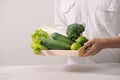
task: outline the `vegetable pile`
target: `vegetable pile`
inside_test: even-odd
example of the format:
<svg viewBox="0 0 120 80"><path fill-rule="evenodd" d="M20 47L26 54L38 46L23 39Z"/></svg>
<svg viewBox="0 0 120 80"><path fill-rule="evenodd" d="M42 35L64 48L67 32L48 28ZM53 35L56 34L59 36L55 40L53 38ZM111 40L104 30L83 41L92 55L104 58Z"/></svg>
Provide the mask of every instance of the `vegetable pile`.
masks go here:
<svg viewBox="0 0 120 80"><path fill-rule="evenodd" d="M66 35L63 35L65 34L59 32L60 30L57 31L57 29L54 29L52 28L48 30L46 28L42 28L35 30L36 31L32 34L31 38L32 36L32 40L31 47L32 49L35 54L40 54L40 51L43 50L78 50L81 46L85 45L83 44L89 40L84 36L81 34L83 33L85 29L84 25L75 23L73 24L68 25L68 27L66 31Z"/></svg>

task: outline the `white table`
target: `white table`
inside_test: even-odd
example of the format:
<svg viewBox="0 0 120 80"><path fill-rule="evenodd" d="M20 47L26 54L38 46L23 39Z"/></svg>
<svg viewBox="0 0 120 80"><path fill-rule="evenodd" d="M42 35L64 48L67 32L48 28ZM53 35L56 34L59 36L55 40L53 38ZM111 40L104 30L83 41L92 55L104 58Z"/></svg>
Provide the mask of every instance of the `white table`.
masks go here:
<svg viewBox="0 0 120 80"><path fill-rule="evenodd" d="M24 66L1 66L0 69L0 80L120 80L120 63L112 63L108 64L88 64L72 65L40 65Z"/></svg>

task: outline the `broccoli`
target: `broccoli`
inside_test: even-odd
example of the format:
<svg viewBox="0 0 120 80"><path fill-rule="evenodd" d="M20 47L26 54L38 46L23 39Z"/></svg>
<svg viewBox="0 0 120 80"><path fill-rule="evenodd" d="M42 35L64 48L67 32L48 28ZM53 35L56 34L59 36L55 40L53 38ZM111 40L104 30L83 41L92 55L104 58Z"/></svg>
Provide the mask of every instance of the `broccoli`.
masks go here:
<svg viewBox="0 0 120 80"><path fill-rule="evenodd" d="M81 24L73 23L75 24L68 25L67 31L66 32L67 36L73 40L74 40L80 36L81 33L82 35L82 33L85 29L85 27Z"/></svg>

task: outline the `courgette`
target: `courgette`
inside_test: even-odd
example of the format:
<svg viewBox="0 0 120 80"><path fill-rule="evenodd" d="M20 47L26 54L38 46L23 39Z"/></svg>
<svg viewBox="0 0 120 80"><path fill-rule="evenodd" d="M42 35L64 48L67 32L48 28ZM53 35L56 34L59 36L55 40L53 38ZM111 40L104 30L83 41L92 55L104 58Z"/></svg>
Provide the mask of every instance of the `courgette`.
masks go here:
<svg viewBox="0 0 120 80"><path fill-rule="evenodd" d="M74 42L69 38L68 37L56 32L55 31L52 35L52 37L53 39L65 42L71 44Z"/></svg>
<svg viewBox="0 0 120 80"><path fill-rule="evenodd" d="M52 39L43 39L40 44L48 48L48 49L59 50L70 50L71 45L67 43L60 41Z"/></svg>

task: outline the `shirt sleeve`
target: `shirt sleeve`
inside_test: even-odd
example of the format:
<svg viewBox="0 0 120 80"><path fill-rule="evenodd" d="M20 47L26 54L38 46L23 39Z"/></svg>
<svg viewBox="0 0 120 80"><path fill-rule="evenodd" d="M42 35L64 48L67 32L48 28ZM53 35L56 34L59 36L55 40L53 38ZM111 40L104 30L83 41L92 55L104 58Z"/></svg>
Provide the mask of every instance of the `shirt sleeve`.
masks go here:
<svg viewBox="0 0 120 80"><path fill-rule="evenodd" d="M61 3L62 5L62 0L55 0L55 2L54 6L55 4L54 9L54 23L57 28L65 28L67 25L67 23L64 15L62 11L61 10L61 5L62 7Z"/></svg>

